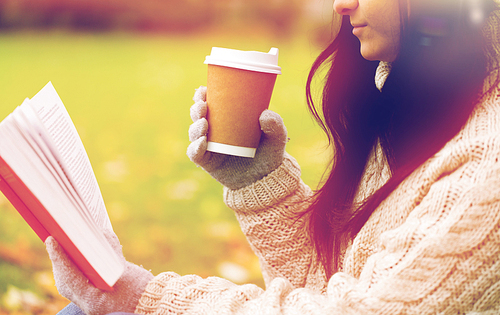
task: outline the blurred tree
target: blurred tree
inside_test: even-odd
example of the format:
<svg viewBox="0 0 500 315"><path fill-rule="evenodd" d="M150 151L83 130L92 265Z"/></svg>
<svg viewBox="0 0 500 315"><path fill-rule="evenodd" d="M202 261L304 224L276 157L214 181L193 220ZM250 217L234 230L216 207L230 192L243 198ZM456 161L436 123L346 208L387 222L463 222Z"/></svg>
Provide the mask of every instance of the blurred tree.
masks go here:
<svg viewBox="0 0 500 315"><path fill-rule="evenodd" d="M298 27L303 19L308 17L306 8L313 2L324 1L328 0L173 0L78 0L0 0L0 29L29 28L65 28L81 30L103 30L174 31L191 31L229 23L242 25L257 24L272 30L279 36L288 36Z"/></svg>
<svg viewBox="0 0 500 315"><path fill-rule="evenodd" d="M0 0L0 28L62 28L100 30L122 29L129 30L184 30L199 27L210 21L207 17L208 11L206 2L196 1L148 0L137 1L125 0L107 0L103 1L95 0L83 0L79 1L63 0Z"/></svg>

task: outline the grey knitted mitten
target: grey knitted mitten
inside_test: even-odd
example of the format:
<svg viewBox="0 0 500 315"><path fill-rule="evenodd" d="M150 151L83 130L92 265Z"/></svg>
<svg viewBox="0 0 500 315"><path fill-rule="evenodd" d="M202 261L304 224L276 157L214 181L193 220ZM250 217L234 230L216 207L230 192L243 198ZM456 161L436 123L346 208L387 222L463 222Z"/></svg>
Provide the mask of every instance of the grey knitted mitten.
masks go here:
<svg viewBox="0 0 500 315"><path fill-rule="evenodd" d="M233 156L206 151L207 143L208 124L206 117L208 110L206 100L206 87L203 86L197 89L193 98L195 102L190 111L193 122L189 129L189 136L191 143L187 150L188 157L196 164L200 166L221 184L231 189L237 189L245 187L261 179L280 166L283 160L287 138L287 132L281 117L276 113L266 109L261 115L259 121L263 132L258 149L254 158L249 158Z"/></svg>

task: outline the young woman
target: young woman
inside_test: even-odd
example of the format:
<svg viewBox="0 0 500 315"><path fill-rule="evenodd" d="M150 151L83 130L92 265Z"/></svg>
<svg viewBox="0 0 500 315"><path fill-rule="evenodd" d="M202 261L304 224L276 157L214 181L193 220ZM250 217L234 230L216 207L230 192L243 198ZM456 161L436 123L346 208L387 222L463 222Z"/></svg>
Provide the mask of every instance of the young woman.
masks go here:
<svg viewBox="0 0 500 315"><path fill-rule="evenodd" d="M327 179L315 193L300 180L300 169L296 161L285 152L286 131L280 116L265 110L260 119L263 135L255 160L206 152L206 88L197 89L191 114L189 157L225 186L224 201L234 211L253 249L260 259L266 290L251 285L238 286L220 278L203 279L197 276L182 276L169 272L155 276L127 261L127 271L111 293L100 291L91 286L67 258L53 238L47 239L47 248L54 265L54 274L59 291L89 314L103 314L113 311L126 311L147 314L187 313L192 314L236 313L243 314L497 314L500 310L500 86L500 12L498 0L335 0L334 10L343 17L339 34L313 65L307 88L309 108L329 137L334 154ZM313 102L311 90L312 79L323 64L330 64L319 109ZM108 237L120 253L120 247L115 235L111 232Z"/></svg>

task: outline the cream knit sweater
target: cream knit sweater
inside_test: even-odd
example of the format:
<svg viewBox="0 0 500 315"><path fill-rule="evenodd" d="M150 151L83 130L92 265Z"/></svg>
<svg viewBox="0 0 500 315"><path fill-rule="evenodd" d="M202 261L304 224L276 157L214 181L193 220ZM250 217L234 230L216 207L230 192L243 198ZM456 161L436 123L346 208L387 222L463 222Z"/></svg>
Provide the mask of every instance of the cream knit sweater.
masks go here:
<svg viewBox="0 0 500 315"><path fill-rule="evenodd" d="M260 260L266 286L265 290L253 285L237 285L217 277L203 279L195 275L183 276L170 272L159 274L149 283L135 311L141 314L405 314L500 314L500 86L495 86L476 107L467 124L444 148L415 171L377 208L345 253L342 271L327 279L321 269L306 229L306 218L296 221L295 214L307 207L306 199L313 193L300 179L300 169L295 160L288 155L279 168L262 180L236 191L224 189L225 203L234 210L244 233ZM496 10L485 33L492 43L488 51L491 75L485 82L485 91L491 87L492 80L500 75L500 13ZM359 193L360 198L385 180L386 168L383 160L374 155L372 162L365 175L365 184ZM388 66L381 63L376 79L383 81Z"/></svg>

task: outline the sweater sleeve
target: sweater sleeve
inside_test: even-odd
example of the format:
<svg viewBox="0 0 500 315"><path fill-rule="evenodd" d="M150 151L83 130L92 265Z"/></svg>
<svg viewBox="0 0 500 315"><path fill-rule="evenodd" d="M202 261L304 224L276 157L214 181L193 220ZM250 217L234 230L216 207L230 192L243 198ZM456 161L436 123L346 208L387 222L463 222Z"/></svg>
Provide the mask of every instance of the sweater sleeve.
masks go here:
<svg viewBox="0 0 500 315"><path fill-rule="evenodd" d="M242 230L261 263L261 268L266 286L276 277L286 278L294 287L309 287L318 290L326 289L326 279L315 259L315 253L306 227L307 217L307 210L312 194L311 189L300 180L300 167L294 158L286 153L284 161L279 168L261 180L247 187L237 190L231 190L225 189L224 198L227 205L234 210Z"/></svg>
<svg viewBox="0 0 500 315"><path fill-rule="evenodd" d="M407 180L383 202L353 242L344 263L350 267L332 276L325 291L308 287L304 278L311 272L298 270L312 263L312 256L302 260L293 256L310 255L311 250L290 250L289 256L279 253L280 260L264 257L264 267L269 275L265 290L251 284L237 285L217 277L180 276L174 273L162 273L150 281L135 311L141 314L372 314L463 314L475 312L488 314L500 311L500 189L499 140L490 138L464 145L460 144L432 160ZM293 195L300 196L301 184L298 180L297 189L270 208L278 211ZM254 247L261 256L272 255L272 245L259 242ZM297 247L310 247L309 242L301 233L292 232L293 237L298 237ZM245 220L251 222L253 213L259 211L257 207L246 211ZM246 233L251 236L261 226L250 224ZM289 272L288 260L297 265L298 271ZM387 221L400 219L402 223L392 226ZM386 213L387 220L378 221L380 213ZM282 245L278 236L274 249ZM263 230L274 225L266 223L262 226Z"/></svg>

